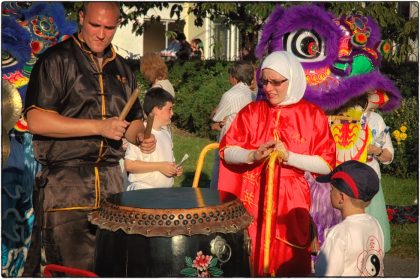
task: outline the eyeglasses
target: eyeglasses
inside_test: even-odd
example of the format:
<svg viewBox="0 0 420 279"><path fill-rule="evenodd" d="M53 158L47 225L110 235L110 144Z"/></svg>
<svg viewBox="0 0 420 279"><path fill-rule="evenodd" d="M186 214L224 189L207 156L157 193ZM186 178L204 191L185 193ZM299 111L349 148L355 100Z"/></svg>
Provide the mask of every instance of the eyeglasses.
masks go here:
<svg viewBox="0 0 420 279"><path fill-rule="evenodd" d="M288 79L280 80L273 80L261 79L261 83L265 86L266 86L270 83L273 86L277 86L275 87L279 86L285 82L289 80Z"/></svg>

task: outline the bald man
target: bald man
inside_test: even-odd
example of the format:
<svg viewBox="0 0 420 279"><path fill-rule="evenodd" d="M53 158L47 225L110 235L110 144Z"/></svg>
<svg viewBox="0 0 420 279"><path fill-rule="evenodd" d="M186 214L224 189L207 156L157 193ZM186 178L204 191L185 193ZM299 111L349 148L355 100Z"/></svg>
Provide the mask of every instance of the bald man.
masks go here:
<svg viewBox="0 0 420 279"><path fill-rule="evenodd" d="M143 140L143 113L138 99L124 120L117 119L136 86L135 76L124 59L118 55L112 47L111 42L120 23L120 8L117 2L87 2L79 14L80 30L69 39L54 46L43 53L33 69L28 86L25 103L25 114L30 132L34 134L33 143L35 157L43 166L42 171L38 173L34 190L34 207L36 218L31 248L28 258L25 275L32 276L37 275L40 256L42 265L53 263L93 271L95 236L96 228L87 221L87 214L100 207L101 201L111 195L123 191L123 179L119 163L124 154L121 141L124 137L131 143L139 145L143 152L150 152L154 150L156 141L154 137Z"/></svg>

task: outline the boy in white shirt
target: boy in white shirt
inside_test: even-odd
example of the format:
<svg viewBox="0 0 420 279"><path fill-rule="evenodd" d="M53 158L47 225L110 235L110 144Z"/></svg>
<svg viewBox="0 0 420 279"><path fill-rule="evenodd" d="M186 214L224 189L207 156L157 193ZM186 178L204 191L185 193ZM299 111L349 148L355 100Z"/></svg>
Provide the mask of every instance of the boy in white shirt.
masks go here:
<svg viewBox="0 0 420 279"><path fill-rule="evenodd" d="M156 139L156 147L155 151L149 154L143 153L138 146L129 143L126 151L124 164L126 172L129 172L128 180L130 183L126 190L132 190L156 188L168 188L173 186L174 182L174 176L178 176L182 175L183 169L181 166L177 168L173 153L173 144L171 135L168 130L167 125L170 124L173 113L173 106L174 100L173 96L162 88L157 87L149 90L145 95L143 107L145 113L148 117L153 112L154 118L152 132Z"/></svg>
<svg viewBox="0 0 420 279"><path fill-rule="evenodd" d="M365 209L379 189L379 179L375 171L369 165L353 160L345 162L338 166L328 175L320 176L316 179L319 182L331 182L331 202L333 207L340 210L342 215L343 221L327 231L325 241L322 246L315 267L315 276L349 276L353 277L368 276L383 276L384 239L382 230L377 220L369 214L365 213Z"/></svg>

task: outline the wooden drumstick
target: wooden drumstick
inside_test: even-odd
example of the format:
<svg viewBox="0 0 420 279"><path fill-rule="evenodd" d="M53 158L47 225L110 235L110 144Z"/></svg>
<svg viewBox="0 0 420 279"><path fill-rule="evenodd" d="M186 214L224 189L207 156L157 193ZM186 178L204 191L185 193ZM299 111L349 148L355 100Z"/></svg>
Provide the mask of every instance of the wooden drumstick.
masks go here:
<svg viewBox="0 0 420 279"><path fill-rule="evenodd" d="M152 113L150 113L147 119L147 122L144 134L144 139L146 139L150 137L151 136L151 132L153 125L154 118L154 114Z"/></svg>
<svg viewBox="0 0 420 279"><path fill-rule="evenodd" d="M126 116L127 118L128 113L131 109L133 105L138 98L140 93L140 89L137 87L136 87L131 96L127 102L118 118L120 120L125 120Z"/></svg>

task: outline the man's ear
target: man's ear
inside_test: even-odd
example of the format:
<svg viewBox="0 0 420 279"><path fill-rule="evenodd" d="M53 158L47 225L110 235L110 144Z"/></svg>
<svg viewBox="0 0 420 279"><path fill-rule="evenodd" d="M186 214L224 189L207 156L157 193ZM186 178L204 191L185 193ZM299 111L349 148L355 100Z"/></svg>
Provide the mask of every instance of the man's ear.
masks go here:
<svg viewBox="0 0 420 279"><path fill-rule="evenodd" d="M79 22L80 26L82 26L84 21L84 14L83 10L80 10L79 13Z"/></svg>

